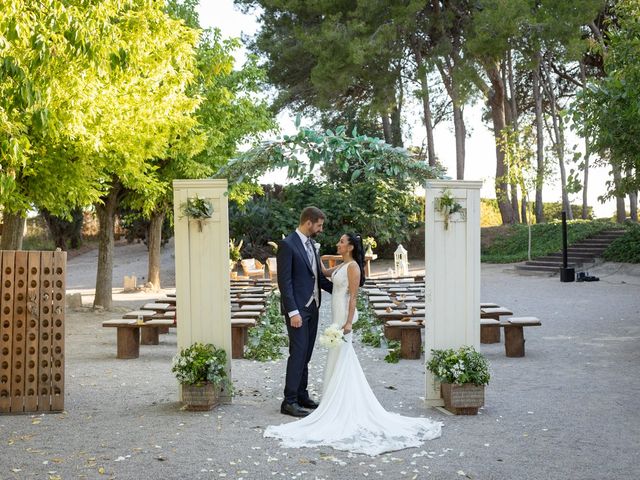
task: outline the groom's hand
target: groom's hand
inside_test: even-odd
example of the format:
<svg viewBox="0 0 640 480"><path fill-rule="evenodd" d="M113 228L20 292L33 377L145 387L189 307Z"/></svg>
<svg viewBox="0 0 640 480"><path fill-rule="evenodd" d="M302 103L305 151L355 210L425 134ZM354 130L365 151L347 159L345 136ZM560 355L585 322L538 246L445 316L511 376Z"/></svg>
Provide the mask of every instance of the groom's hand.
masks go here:
<svg viewBox="0 0 640 480"><path fill-rule="evenodd" d="M302 325L302 319L300 315L298 314L299 315L295 315L290 318L290 323L293 328L300 328Z"/></svg>

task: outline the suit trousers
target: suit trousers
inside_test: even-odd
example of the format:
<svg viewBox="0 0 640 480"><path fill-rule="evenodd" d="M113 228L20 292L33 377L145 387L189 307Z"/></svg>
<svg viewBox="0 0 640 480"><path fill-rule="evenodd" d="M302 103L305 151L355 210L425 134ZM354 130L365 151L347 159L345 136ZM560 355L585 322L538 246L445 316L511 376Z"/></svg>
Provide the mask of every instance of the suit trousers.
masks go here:
<svg viewBox="0 0 640 480"><path fill-rule="evenodd" d="M298 310L302 318L302 326L298 328L293 328L290 324L290 320L286 318L287 329L289 338L289 356L287 365L284 394L284 402L289 404L309 399L308 386L308 364L311 358L314 346L318 328L318 324L319 310L314 300L309 307L303 307Z"/></svg>

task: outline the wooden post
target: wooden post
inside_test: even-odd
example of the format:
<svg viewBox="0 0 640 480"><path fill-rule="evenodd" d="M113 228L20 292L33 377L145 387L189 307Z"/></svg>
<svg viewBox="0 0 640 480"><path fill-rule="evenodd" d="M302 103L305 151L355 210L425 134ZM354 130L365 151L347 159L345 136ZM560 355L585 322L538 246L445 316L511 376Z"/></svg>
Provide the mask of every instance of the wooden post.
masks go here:
<svg viewBox="0 0 640 480"><path fill-rule="evenodd" d="M474 346L478 350L480 343L480 189L483 182L471 181L456 181L435 180L426 182L425 252L425 361L430 361L432 349L458 348L464 345ZM440 385L427 369L426 374L426 401L428 406L439 406L444 404L440 392ZM451 215L447 220L437 207L439 200L447 190L455 201L461 205L462 212Z"/></svg>
<svg viewBox="0 0 640 480"><path fill-rule="evenodd" d="M232 360L229 264L229 233L227 187L226 180L208 180L174 180L174 194L175 248L176 276L176 292L180 313L180 320L177 327L178 348L182 349L196 342L211 343L227 352L228 363L227 368L230 377ZM200 222L187 218L182 214L181 207L188 199L197 197L210 201L213 207L212 217ZM223 390L221 396L221 403L228 403L232 400L230 394Z"/></svg>

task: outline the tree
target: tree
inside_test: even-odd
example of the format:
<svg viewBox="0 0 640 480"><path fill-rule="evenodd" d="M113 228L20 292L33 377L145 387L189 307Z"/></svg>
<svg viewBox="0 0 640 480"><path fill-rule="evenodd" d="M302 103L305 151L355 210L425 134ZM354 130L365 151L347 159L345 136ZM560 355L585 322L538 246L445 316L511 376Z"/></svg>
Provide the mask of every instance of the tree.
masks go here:
<svg viewBox="0 0 640 480"><path fill-rule="evenodd" d="M398 146L402 146L402 110L405 97L403 80L405 47L394 21L403 2L378 0L360 4L334 0L322 3L310 2L259 0L235 0L246 9L260 7L261 29L251 44L252 50L265 58L265 66L270 82L280 89L274 107L277 111L287 106L299 113L311 110L322 112L341 110L357 104L366 119L368 111L379 118L379 130L386 142Z"/></svg>
<svg viewBox="0 0 640 480"><path fill-rule="evenodd" d="M0 30L6 40L0 47L5 54L0 79L1 108L0 149L0 195L6 220L13 216L19 218L31 207L45 208L56 215L68 215L72 208L97 202L108 193L112 172L119 172L126 187L146 189L152 198L157 187L152 166L144 160L156 156L165 148L167 138L180 134L185 125L178 112L186 113L187 121L198 101L179 95L191 77L192 50L198 33L167 17L156 3L139 0L116 1L109 0L99 4L53 1L42 5L31 2L1 2ZM19 235L4 235L2 247L7 248L6 239L19 239Z"/></svg>
<svg viewBox="0 0 640 480"><path fill-rule="evenodd" d="M615 197L619 199L625 195L634 194L640 189L640 122L640 108L637 101L637 93L640 89L640 66L637 61L640 50L637 40L640 30L637 19L640 14L640 5L636 1L622 0L614 8L615 17L610 18L606 40L596 45L597 51L602 55L605 75L602 79L597 79L588 85L587 89L580 94L578 108L584 115L583 133L593 139L593 149L601 153L611 166L614 179L608 182L608 191L604 198ZM624 220L624 204L618 206L618 221Z"/></svg>
<svg viewBox="0 0 640 480"><path fill-rule="evenodd" d="M118 45L112 41L111 34L118 26L104 20L131 6L134 2L104 1L99 8L85 4L68 5L61 1L51 2L42 5L24 0L0 0L0 51L2 59L0 66L0 202L3 206L5 227L1 248L21 248L25 212L33 206L42 207L57 215L67 216L73 207L96 201L102 190L98 177L105 160L101 153L101 129L88 124L87 119L96 117L99 111L94 108L94 95L100 91L99 87L111 73L119 58Z"/></svg>
<svg viewBox="0 0 640 480"><path fill-rule="evenodd" d="M281 139L261 142L231 161L220 173L235 183L247 181L254 182L265 172L279 168L287 168L289 179L301 179L318 167L325 176L341 182L369 181L378 177L393 178L409 186L421 185L426 179L442 176L440 168L430 166L412 156L406 149L389 145L380 139L357 134L354 130L350 137L343 126L334 131L320 132L307 128L299 128L297 135L284 135Z"/></svg>
<svg viewBox="0 0 640 480"><path fill-rule="evenodd" d="M160 192L153 200L153 205L145 211L144 206L149 197L145 191L129 191L124 202L142 212L142 216L150 218L147 236L149 255L147 280L158 290L161 285L160 253L162 242L162 228L165 218L172 215L173 188L172 181L178 178L204 178L212 175L235 154L238 144L256 137L261 132L274 128L273 117L265 102L256 96L264 78L264 72L258 67L255 57L250 57L241 69L233 70L234 53L240 46L238 39L223 39L219 29L203 31L196 50L196 68L194 80L186 91L190 97L199 99L200 103L194 114L197 124L188 134L174 138L163 157L154 159L157 177L161 185ZM199 28L199 19L195 9L198 2L191 0L173 0L167 4L167 12L176 18L184 20L187 25Z"/></svg>

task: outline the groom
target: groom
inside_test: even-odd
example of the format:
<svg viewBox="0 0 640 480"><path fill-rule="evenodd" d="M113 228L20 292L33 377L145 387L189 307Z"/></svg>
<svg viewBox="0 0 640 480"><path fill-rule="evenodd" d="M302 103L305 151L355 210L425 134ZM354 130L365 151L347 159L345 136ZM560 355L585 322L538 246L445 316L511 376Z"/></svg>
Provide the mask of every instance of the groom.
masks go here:
<svg viewBox="0 0 640 480"><path fill-rule="evenodd" d="M310 413L307 409L316 409L318 404L310 398L307 388L308 382L308 364L312 354L318 327L318 317L321 300L321 288L331 293L332 283L324 277L312 238L323 231L325 215L320 209L311 206L304 209L301 214L298 228L292 233L280 242L277 255L277 277L281 298L281 310L286 322L289 339L289 356L287 365L284 394L284 399L281 406L281 413L302 418Z"/></svg>

